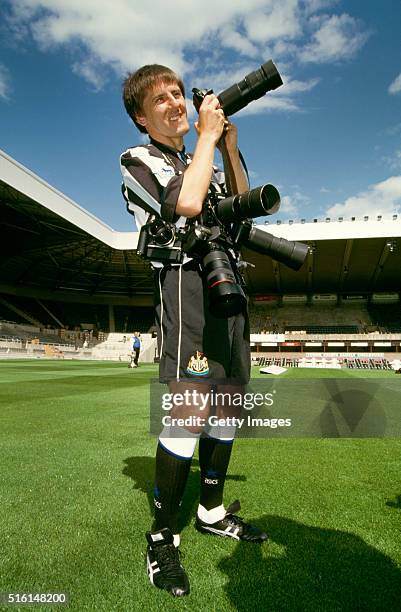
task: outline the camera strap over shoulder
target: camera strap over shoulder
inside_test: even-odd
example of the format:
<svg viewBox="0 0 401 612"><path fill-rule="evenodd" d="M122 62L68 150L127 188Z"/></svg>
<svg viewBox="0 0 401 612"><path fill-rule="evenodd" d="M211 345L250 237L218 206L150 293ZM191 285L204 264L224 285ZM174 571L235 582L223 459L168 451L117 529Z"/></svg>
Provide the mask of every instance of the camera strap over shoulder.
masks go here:
<svg viewBox="0 0 401 612"><path fill-rule="evenodd" d="M156 214L156 211L148 204L137 194L131 189L123 182L121 186L122 195L127 204L128 209L130 204L131 203L135 204L141 208L146 212L150 214Z"/></svg>

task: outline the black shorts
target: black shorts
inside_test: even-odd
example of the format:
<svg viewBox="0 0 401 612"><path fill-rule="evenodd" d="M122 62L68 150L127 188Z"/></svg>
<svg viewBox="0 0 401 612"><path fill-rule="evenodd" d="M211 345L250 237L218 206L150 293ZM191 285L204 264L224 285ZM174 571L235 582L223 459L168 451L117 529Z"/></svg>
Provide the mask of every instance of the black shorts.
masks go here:
<svg viewBox="0 0 401 612"><path fill-rule="evenodd" d="M224 319L214 317L209 310L208 291L205 286L197 263L192 261L180 266L167 266L155 272L155 297L156 323L158 334L158 344L160 359L159 380L163 383L185 378L194 381L209 379L245 384L249 382L250 374L250 356L249 323L247 310L235 316Z"/></svg>

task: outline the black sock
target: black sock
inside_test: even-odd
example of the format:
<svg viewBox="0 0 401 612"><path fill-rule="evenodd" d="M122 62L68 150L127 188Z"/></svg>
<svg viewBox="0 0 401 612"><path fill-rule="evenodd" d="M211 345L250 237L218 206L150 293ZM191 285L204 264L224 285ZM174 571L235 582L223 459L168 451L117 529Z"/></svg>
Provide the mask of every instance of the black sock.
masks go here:
<svg viewBox="0 0 401 612"><path fill-rule="evenodd" d="M159 443L157 448L156 457L156 468L154 498L155 510L155 517L154 530L157 531L167 526L173 533L177 533L177 522L180 504L183 496L190 468L192 458L181 458L169 452Z"/></svg>
<svg viewBox="0 0 401 612"><path fill-rule="evenodd" d="M200 503L207 511L223 504L223 492L227 470L229 464L233 443L233 441L222 441L205 435L200 437L199 446L199 460L201 471Z"/></svg>

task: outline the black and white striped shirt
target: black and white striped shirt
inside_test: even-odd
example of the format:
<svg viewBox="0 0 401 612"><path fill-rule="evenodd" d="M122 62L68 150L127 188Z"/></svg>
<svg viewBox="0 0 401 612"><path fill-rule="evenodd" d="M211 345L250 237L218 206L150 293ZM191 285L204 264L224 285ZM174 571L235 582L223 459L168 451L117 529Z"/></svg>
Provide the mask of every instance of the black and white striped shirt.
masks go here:
<svg viewBox="0 0 401 612"><path fill-rule="evenodd" d="M179 227L185 226L186 218L176 215L176 206L181 188L186 167L191 163L192 155L182 151L178 151L151 139L150 144L136 146L128 149L121 155L120 162L128 211L134 215L138 231L145 224L149 213L151 209L167 221L175 223ZM224 190L224 174L214 166L211 182L215 190L220 191ZM149 208L145 210L140 204L135 194L148 203Z"/></svg>

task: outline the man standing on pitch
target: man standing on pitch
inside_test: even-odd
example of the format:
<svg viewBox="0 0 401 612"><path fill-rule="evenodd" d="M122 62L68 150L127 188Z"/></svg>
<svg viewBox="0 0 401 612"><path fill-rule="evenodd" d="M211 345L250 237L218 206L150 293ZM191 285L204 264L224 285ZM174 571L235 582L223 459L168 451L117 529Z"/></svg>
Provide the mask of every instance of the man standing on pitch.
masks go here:
<svg viewBox="0 0 401 612"><path fill-rule="evenodd" d="M146 222L147 214L132 194L143 194L143 189L159 204L161 218L182 228L201 214L210 189L224 194L224 177L213 164L216 147L223 136L232 171L239 193L249 188L237 146L237 132L235 126L227 121L215 94L206 95L200 107L198 120L195 125L199 137L193 155L186 153L183 138L189 130L183 82L171 69L158 65L146 65L128 76L124 83L123 96L125 108L139 130L149 136L150 144L129 148L120 158L129 211L134 213L139 228ZM147 533L147 571L152 584L177 596L189 594L189 581L180 561L178 548L180 540L177 525L179 511L196 443L199 438L199 460L201 471L200 499L195 524L199 532L253 542L265 541L267 535L234 514L239 508L239 501L226 509L223 504L223 489L233 444L234 429L221 431L219 427L189 428L174 432L163 430L160 435L156 454L155 521L152 531ZM160 361L159 380L169 385L170 392L202 389L198 379L219 381L219 390L232 389L232 383L244 385L249 381L250 369L249 329L247 309L237 315L222 320L215 317L209 310L209 297L198 259L185 256L183 263L160 265L155 268L156 286L156 308ZM195 407L187 404L181 414L191 414Z"/></svg>
<svg viewBox="0 0 401 612"><path fill-rule="evenodd" d="M133 360L132 359L133 366L131 367L138 367L139 355L140 355L141 345L140 333L137 331L135 331L133 336L131 340L132 340L132 348Z"/></svg>

